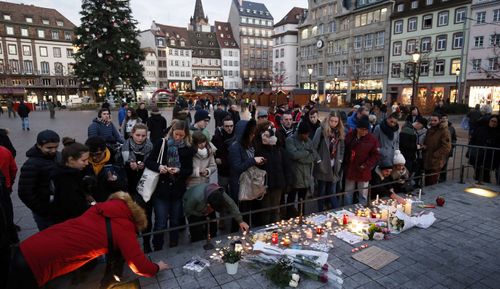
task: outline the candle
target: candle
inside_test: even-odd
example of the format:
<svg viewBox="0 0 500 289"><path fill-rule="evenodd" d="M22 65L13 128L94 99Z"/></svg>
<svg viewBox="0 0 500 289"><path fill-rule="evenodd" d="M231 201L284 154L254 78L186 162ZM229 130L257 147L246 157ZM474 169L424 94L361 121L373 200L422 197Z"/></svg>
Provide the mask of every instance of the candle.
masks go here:
<svg viewBox="0 0 500 289"><path fill-rule="evenodd" d="M289 238L284 238L283 241L283 245L287 247L291 244L291 242Z"/></svg>
<svg viewBox="0 0 500 289"><path fill-rule="evenodd" d="M379 202L379 196L377 193L376 198L376 204L380 203Z"/></svg>
<svg viewBox="0 0 500 289"><path fill-rule="evenodd" d="M300 233L298 232L292 232L291 235L292 241L295 243L299 242L300 237Z"/></svg>
<svg viewBox="0 0 500 289"><path fill-rule="evenodd" d="M381 217L381 219L386 220L388 217L388 211L389 210L386 209L382 210Z"/></svg>
<svg viewBox="0 0 500 289"><path fill-rule="evenodd" d="M371 215L371 210L368 208L366 208L365 211L365 215L368 219Z"/></svg>
<svg viewBox="0 0 500 289"><path fill-rule="evenodd" d="M399 204L397 204L396 209L399 211L403 211L403 205Z"/></svg>
<svg viewBox="0 0 500 289"><path fill-rule="evenodd" d="M363 213L361 210L358 210L356 214L358 217L361 217Z"/></svg>
<svg viewBox="0 0 500 289"><path fill-rule="evenodd" d="M376 217L375 215L376 219L381 219L381 214L380 213L376 213Z"/></svg>
<svg viewBox="0 0 500 289"><path fill-rule="evenodd" d="M316 232L319 236L320 235L323 233L323 228L321 226L317 226L316 228Z"/></svg>
<svg viewBox="0 0 500 289"><path fill-rule="evenodd" d="M348 223L348 218L347 214L344 214L343 217L342 221L342 225L347 225Z"/></svg>
<svg viewBox="0 0 500 289"><path fill-rule="evenodd" d="M306 238L308 239L312 239L313 237L313 233L311 229L307 229L306 232Z"/></svg>
<svg viewBox="0 0 500 289"><path fill-rule="evenodd" d="M411 216L412 206L410 199L409 201L408 199L404 206L404 213L410 216Z"/></svg>
<svg viewBox="0 0 500 289"><path fill-rule="evenodd" d="M243 245L240 243L235 243L234 251L237 252L242 252L243 250Z"/></svg>
<svg viewBox="0 0 500 289"><path fill-rule="evenodd" d="M273 245L274 243L275 245L278 244L279 240L279 238L278 240L279 236L277 232L273 232L272 235L271 240Z"/></svg>
<svg viewBox="0 0 500 289"><path fill-rule="evenodd" d="M419 189L418 200L421 201L421 199L422 189Z"/></svg>

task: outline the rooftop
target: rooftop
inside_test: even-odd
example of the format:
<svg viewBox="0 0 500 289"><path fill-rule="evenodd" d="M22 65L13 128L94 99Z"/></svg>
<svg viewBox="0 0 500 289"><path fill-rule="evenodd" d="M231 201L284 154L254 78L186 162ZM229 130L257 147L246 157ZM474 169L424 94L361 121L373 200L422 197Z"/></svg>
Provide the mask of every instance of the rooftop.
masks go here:
<svg viewBox="0 0 500 289"><path fill-rule="evenodd" d="M0 1L0 22L11 22L14 24L27 23L31 25L55 28L54 27L72 29L76 26L68 19L55 9L51 8L47 8L31 5L19 4ZM31 18L32 22L27 22L27 18ZM8 21L5 16L10 16Z"/></svg>

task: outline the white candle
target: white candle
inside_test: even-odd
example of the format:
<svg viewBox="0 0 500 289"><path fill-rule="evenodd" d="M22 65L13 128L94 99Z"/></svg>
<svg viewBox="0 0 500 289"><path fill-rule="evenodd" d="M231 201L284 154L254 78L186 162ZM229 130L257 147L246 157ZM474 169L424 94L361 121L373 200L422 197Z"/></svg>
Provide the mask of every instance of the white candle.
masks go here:
<svg viewBox="0 0 500 289"><path fill-rule="evenodd" d="M313 237L313 233L311 229L307 229L309 230L306 230L306 238L308 239L312 239Z"/></svg>
<svg viewBox="0 0 500 289"><path fill-rule="evenodd" d="M410 199L409 201L408 199L404 206L404 213L410 216L411 216L412 206Z"/></svg>
<svg viewBox="0 0 500 289"><path fill-rule="evenodd" d="M376 204L378 204L379 200L379 196L377 193L376 198Z"/></svg>
<svg viewBox="0 0 500 289"><path fill-rule="evenodd" d="M388 216L388 211L389 210L385 209L383 211L382 209L381 218L381 219L386 220L387 220Z"/></svg>
<svg viewBox="0 0 500 289"><path fill-rule="evenodd" d="M419 189L419 191L418 198L420 202L421 200L422 189Z"/></svg>

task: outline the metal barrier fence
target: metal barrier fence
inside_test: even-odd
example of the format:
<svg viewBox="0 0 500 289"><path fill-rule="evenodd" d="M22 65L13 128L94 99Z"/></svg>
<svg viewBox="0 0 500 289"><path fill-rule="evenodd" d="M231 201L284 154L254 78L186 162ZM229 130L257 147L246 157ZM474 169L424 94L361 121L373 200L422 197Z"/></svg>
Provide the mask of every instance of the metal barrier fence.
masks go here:
<svg viewBox="0 0 500 289"><path fill-rule="evenodd" d="M467 145L461 144L454 144L452 152L453 154L448 160L444 169L438 172L410 176L409 180L413 182L420 182L422 191L425 189L425 178L434 175L440 175L448 181L457 181L460 183L475 181L479 184L486 182L500 184L500 148ZM392 181L378 185L362 188L316 197L309 198L305 200L301 199L297 200L293 203L280 204L279 206L269 207L245 212L241 212L241 216L247 216L250 221L249 226L252 227L252 223L253 215L269 211L280 210L287 210L291 205L299 209L299 219L303 218L306 204L328 199L332 197L343 198L346 194L350 194L368 188L367 205L370 204L372 188L384 187L390 185L398 183L400 181ZM189 224L184 225L142 234L138 237L155 235L177 230L185 229L192 226L207 225L207 233L211 231L208 228L209 224L223 220L232 220L234 216L230 215L225 216ZM211 238L208 234L207 241Z"/></svg>

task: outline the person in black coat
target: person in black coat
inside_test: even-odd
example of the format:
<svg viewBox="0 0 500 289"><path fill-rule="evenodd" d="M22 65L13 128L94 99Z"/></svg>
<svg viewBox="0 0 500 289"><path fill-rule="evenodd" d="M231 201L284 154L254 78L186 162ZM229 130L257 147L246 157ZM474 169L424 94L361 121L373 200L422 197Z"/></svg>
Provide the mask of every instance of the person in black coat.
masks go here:
<svg viewBox="0 0 500 289"><path fill-rule="evenodd" d="M141 102L139 105L139 107L136 111L137 114L140 119L141 119L142 123L147 123L148 119L149 119L149 115L148 111L145 107L145 103Z"/></svg>
<svg viewBox="0 0 500 289"><path fill-rule="evenodd" d="M285 190L287 182L286 180L291 178L290 165L284 148L277 145L278 139L276 135L276 129L270 121L266 121L258 125L255 140L255 156L264 158L265 162L257 167L264 170L267 172L267 190L261 202L261 207L264 208L279 206L281 202L281 198ZM279 208L261 213L259 219L257 226L271 223L279 220L280 212Z"/></svg>
<svg viewBox="0 0 500 289"><path fill-rule="evenodd" d="M471 147L468 152L469 162L475 169L475 179L480 182L491 183L491 178L490 173L499 167L500 161L500 150L493 150L482 148L477 148ZM499 116L493 115L485 122L479 124L471 137L469 145L480 146L496 148L500 148L500 133L498 125L499 121Z"/></svg>
<svg viewBox="0 0 500 289"><path fill-rule="evenodd" d="M83 183L83 170L88 166L89 152L89 148L83 144L75 142L72 138L63 138L62 142L64 146L62 153L62 161L52 172L50 176L50 180L54 196L53 207L54 222L58 223L63 222L69 219L75 218L80 216L89 208L92 201L90 197L89 192Z"/></svg>
<svg viewBox="0 0 500 289"><path fill-rule="evenodd" d="M6 180L2 173L0 173L0 243L0 288L5 288L7 284L9 270L11 257L12 246L20 241L14 226L14 221L11 213L9 208L11 205L10 194L6 186Z"/></svg>
<svg viewBox="0 0 500 289"><path fill-rule="evenodd" d="M160 139L164 137L167 132L167 121L161 114L158 108L156 107L152 109L151 116L148 118L147 125L150 132L150 139L153 144L158 142Z"/></svg>
<svg viewBox="0 0 500 289"><path fill-rule="evenodd" d="M30 130L29 125L29 116L30 110L27 106L23 100L21 100L20 104L17 111L22 121L22 129L25 130L25 129L29 131Z"/></svg>
<svg viewBox="0 0 500 289"><path fill-rule="evenodd" d="M88 147L90 152L89 165L84 170L84 184L90 188L90 194L96 202L103 202L107 200L110 195L118 191L128 191L128 184L125 172L122 163L119 163L115 154L120 152L111 151L106 145L106 141L101 137L91 137L84 143Z"/></svg>
<svg viewBox="0 0 500 289"><path fill-rule="evenodd" d="M223 187L226 192L229 192L229 187L230 169L228 156L229 152L229 147L233 141L234 133L234 123L231 117L228 115L224 118L222 127L217 128L213 137L212 140L213 145L217 148L215 155L215 160L217 165L218 179L218 184Z"/></svg>
<svg viewBox="0 0 500 289"><path fill-rule="evenodd" d="M222 103L220 101L217 105L217 109L215 109L214 114L215 124L217 128L222 126L224 118L230 114L225 110L222 108L224 107Z"/></svg>
<svg viewBox="0 0 500 289"><path fill-rule="evenodd" d="M154 210L155 219L154 224L153 231L157 231L167 229L167 223L171 227L175 227L180 224L180 220L183 215L182 200L184 194L186 190L186 181L193 171L193 158L195 151L191 146L191 137L188 124L184 121L174 120L165 142L163 157L160 163L157 162L163 142L162 140L155 143L152 152L145 162L145 167L160 174L158 184L151 198ZM153 247L155 251L163 249L164 240L164 233L153 235ZM176 247L178 243L179 232L176 230L170 232L170 247Z"/></svg>
<svg viewBox="0 0 500 289"><path fill-rule="evenodd" d="M26 152L27 159L21 168L21 172L19 178L18 193L21 200L32 212L39 231L46 229L54 223L53 217L51 213L52 206L50 201L52 193L50 189L49 180L49 174L56 166L57 160L59 155L57 151L60 140L59 135L53 131L49 130L44 130L38 134L36 144Z"/></svg>
<svg viewBox="0 0 500 289"><path fill-rule="evenodd" d="M237 124L241 119L236 105L231 105L228 111L232 118L235 126L237 125Z"/></svg>
<svg viewBox="0 0 500 289"><path fill-rule="evenodd" d="M15 159L17 151L16 150L12 144L10 139L8 135L9 134L9 130L5 128L1 128L3 129L0 129L0 146L3 146L7 148L12 154Z"/></svg>

